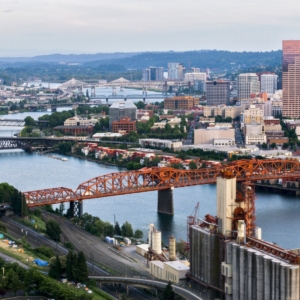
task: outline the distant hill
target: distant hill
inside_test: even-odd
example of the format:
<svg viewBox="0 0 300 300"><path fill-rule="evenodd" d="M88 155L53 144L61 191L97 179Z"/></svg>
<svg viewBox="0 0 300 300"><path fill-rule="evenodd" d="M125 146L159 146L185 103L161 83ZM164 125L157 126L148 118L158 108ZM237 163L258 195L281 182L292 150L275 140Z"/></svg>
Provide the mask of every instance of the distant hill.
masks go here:
<svg viewBox="0 0 300 300"><path fill-rule="evenodd" d="M143 69L152 66L159 66L167 68L168 62L178 62L183 63L185 67L199 67L202 69L208 68L213 69L230 70L235 69L256 68L280 66L282 61L282 50L266 52L235 52L211 50L203 50L201 51L171 52L151 52L143 53L130 57L111 60L99 61L98 64L114 64L123 65L127 68Z"/></svg>
<svg viewBox="0 0 300 300"><path fill-rule="evenodd" d="M121 52L111 53L83 54L73 54L67 55L57 54L36 56L28 58L21 57L9 58L0 58L0 67L4 68L9 67L20 67L37 65L42 63L47 64L55 64L63 62L67 63L79 63L87 67L96 69L99 68L103 69L104 66L120 66L126 69L136 69L140 70L152 66L159 66L167 68L168 62L178 62L183 63L186 68L191 67L197 67L203 70L209 68L212 70L219 70L233 72L244 70L269 69L280 68L282 60L282 50L263 52L237 52L213 50L200 50L198 51L193 51L177 52L173 51L165 52L145 52L141 53L135 52L125 53Z"/></svg>
<svg viewBox="0 0 300 300"><path fill-rule="evenodd" d="M72 63L82 63L92 61L110 60L126 58L136 55L141 54L137 52L135 53L127 53L117 52L115 53L108 53L86 54L68 54L70 55L59 54L43 55L31 57L0 57L0 62L10 63L23 62L50 62L57 63L61 62Z"/></svg>

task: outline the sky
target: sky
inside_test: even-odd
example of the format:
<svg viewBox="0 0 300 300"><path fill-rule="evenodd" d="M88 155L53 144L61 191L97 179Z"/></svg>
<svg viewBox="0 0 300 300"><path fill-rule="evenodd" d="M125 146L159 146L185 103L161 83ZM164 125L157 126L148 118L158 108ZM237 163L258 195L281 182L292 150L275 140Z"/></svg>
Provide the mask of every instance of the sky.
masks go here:
<svg viewBox="0 0 300 300"><path fill-rule="evenodd" d="M31 56L58 53L65 54L72 54L112 52L169 51L169 50L180 51L208 49L239 51L265 51L282 49L282 39L300 39L300 0L294 0L198 0L82 0L0 0L0 56Z"/></svg>

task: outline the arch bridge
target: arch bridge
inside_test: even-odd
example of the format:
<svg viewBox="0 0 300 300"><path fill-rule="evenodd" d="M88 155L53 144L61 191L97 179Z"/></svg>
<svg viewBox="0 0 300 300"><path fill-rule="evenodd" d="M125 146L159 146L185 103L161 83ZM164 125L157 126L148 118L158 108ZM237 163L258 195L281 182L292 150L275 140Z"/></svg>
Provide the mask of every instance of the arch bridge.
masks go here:
<svg viewBox="0 0 300 300"><path fill-rule="evenodd" d="M254 160L241 160L211 168L206 168L194 170L181 170L170 168L146 168L135 171L127 171L108 174L96 177L82 183L74 190L64 187L53 188L24 192L28 206L33 207L49 204L58 204L66 202L70 202L70 207L72 212L77 211L81 216L82 212L82 200L137 193L152 191L158 191L158 212L169 214L174 214L173 199L173 189L183 187L206 184L216 183L216 179L225 171L231 172L239 182L269 179L292 178L300 178L300 163L296 160L281 160L277 159L265 160Z"/></svg>

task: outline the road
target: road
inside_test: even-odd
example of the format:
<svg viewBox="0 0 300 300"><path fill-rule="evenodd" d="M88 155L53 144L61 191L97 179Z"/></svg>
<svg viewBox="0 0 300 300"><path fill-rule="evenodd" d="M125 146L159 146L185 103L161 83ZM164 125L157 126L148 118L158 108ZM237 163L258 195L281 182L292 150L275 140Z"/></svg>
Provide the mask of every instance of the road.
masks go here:
<svg viewBox="0 0 300 300"><path fill-rule="evenodd" d="M132 277L115 277L95 276L89 276L89 278L101 281L102 282L120 282L124 283L140 285L144 285L152 287L156 287L162 289L166 288L167 282L162 281L145 279L138 278ZM185 299L192 300L203 300L201 297L193 292L186 288L181 287L175 284L172 285L172 286L175 293L179 295Z"/></svg>

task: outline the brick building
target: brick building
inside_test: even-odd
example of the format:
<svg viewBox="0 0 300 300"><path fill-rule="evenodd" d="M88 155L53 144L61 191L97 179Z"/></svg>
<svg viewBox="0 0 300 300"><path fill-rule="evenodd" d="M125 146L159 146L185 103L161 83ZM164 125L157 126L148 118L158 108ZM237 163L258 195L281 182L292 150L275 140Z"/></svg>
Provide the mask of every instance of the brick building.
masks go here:
<svg viewBox="0 0 300 300"><path fill-rule="evenodd" d="M92 125L83 126L85 125L80 125L78 126L56 126L54 129L62 132L66 134L75 135L90 135L94 132L93 131L94 126Z"/></svg>
<svg viewBox="0 0 300 300"><path fill-rule="evenodd" d="M199 103L199 98L195 98L191 96L175 96L171 98L165 98L164 101L164 108L173 110L176 109L180 109L187 110L198 105Z"/></svg>
<svg viewBox="0 0 300 300"><path fill-rule="evenodd" d="M137 130L137 122L136 120L132 120L128 117L123 117L125 118L122 118L113 122L112 123L112 132L116 133L121 132L123 132L128 133L132 131L136 132Z"/></svg>

